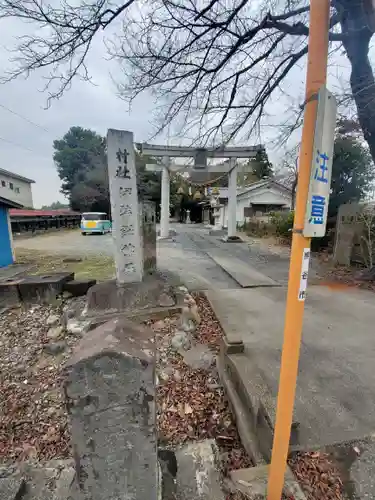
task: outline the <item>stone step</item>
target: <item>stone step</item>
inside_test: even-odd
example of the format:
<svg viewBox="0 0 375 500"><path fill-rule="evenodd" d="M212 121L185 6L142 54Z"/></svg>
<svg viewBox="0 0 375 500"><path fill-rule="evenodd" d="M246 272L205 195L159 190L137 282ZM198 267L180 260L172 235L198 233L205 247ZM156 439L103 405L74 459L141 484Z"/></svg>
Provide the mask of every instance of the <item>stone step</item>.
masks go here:
<svg viewBox="0 0 375 500"><path fill-rule="evenodd" d="M73 296L76 297L86 295L89 288L95 285L97 280L93 279L75 279L64 283L63 288L64 291L69 293Z"/></svg>
<svg viewBox="0 0 375 500"><path fill-rule="evenodd" d="M9 467L8 472L3 470L0 476L0 500L72 500L75 472L72 460L53 460L44 464L31 463L25 462L17 469Z"/></svg>
<svg viewBox="0 0 375 500"><path fill-rule="evenodd" d="M232 383L236 393L246 411L249 424L258 438L259 448L267 461L271 459L271 453L273 442L273 435L276 417L277 394L273 394L265 381L265 377L260 368L258 367L255 359L247 349L245 353L235 354L223 353L223 363L228 376ZM298 445L298 432L299 424L295 417L292 424L290 444L293 446Z"/></svg>
<svg viewBox="0 0 375 500"><path fill-rule="evenodd" d="M226 251L215 249L213 250L207 251L208 256L228 274L243 288L251 288L275 286L279 286L281 285L264 274L259 272L252 266L248 265L243 261L230 254Z"/></svg>
<svg viewBox="0 0 375 500"><path fill-rule="evenodd" d="M254 426L249 421L249 416L248 409L243 404L231 380L225 367L224 361L222 356L217 357L217 367L220 379L227 395L232 412L235 417L238 432L240 436L242 444L244 447L254 465L259 465L266 464L262 454L259 449L258 440L256 435Z"/></svg>
<svg viewBox="0 0 375 500"><path fill-rule="evenodd" d="M45 500L49 499L58 500L70 500L74 484L75 472L73 461L67 460L53 460L42 466L27 466L22 470L26 479L26 493L22 500Z"/></svg>
<svg viewBox="0 0 375 500"><path fill-rule="evenodd" d="M176 482L176 497L180 500L226 500L220 484L220 475L218 455L218 451L214 440L206 440L201 442L190 443L175 451L178 467Z"/></svg>
<svg viewBox="0 0 375 500"><path fill-rule="evenodd" d="M266 500L267 493L269 466L265 465L256 467L236 470L230 472L230 483L227 482L227 486L234 492L238 491L244 494L247 500ZM288 498L292 498L295 500L307 500L301 489L292 472L288 466L287 468L285 478L283 494Z"/></svg>
<svg viewBox="0 0 375 500"><path fill-rule="evenodd" d="M13 474L4 476L0 476L0 500L20 500L24 497L26 486L25 479L18 473Z"/></svg>

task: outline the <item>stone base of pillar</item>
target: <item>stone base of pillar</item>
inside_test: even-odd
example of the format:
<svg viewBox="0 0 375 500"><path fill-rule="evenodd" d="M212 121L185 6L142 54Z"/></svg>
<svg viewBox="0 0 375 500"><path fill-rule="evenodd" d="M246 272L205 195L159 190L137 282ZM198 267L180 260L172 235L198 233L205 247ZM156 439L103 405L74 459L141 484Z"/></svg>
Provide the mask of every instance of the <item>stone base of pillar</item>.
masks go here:
<svg viewBox="0 0 375 500"><path fill-rule="evenodd" d="M160 240L168 240L176 236L177 234L177 233L174 229L170 229L169 232L168 236L165 237L160 235L160 229L157 233L157 239Z"/></svg>
<svg viewBox="0 0 375 500"><path fill-rule="evenodd" d="M222 238L222 241L228 243L241 243L244 241L238 236L224 236L226 237Z"/></svg>
<svg viewBox="0 0 375 500"><path fill-rule="evenodd" d="M171 306L176 303L176 298L173 286L165 277L156 271L153 275L145 275L142 282L129 283L122 285L118 285L115 280L102 282L95 285L88 290L87 299L87 307L86 316L95 316L100 314L120 312L124 314L129 313L135 313L139 311L143 311L149 308L161 307L160 298L167 296Z"/></svg>

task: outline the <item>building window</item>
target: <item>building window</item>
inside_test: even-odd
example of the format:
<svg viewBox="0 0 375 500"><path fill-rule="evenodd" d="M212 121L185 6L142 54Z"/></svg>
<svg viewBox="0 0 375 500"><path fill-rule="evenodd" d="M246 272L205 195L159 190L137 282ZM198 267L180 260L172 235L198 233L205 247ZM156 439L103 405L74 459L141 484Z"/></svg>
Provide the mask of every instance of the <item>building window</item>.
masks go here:
<svg viewBox="0 0 375 500"><path fill-rule="evenodd" d="M14 188L14 186L12 182L9 183L9 187L12 191Z"/></svg>
<svg viewBox="0 0 375 500"><path fill-rule="evenodd" d="M20 191L19 187L15 187L14 192L15 190L15 193L19 194L20 192Z"/></svg>
<svg viewBox="0 0 375 500"><path fill-rule="evenodd" d="M3 179L1 182L1 186L4 187L6 187L6 183Z"/></svg>

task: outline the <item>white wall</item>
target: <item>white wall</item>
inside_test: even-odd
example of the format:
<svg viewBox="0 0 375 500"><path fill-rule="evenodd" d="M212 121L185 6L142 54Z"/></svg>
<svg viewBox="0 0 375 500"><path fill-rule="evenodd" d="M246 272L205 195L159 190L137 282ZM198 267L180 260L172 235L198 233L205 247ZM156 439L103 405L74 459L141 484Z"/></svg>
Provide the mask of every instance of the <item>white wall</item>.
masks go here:
<svg viewBox="0 0 375 500"><path fill-rule="evenodd" d="M291 206L291 194L283 190L272 187L268 189L264 187L258 190L254 190L254 192L249 191L248 195L244 195L239 198L240 200L245 199L250 203L264 204L266 205L281 204L285 204L289 209ZM250 204L245 205L250 207Z"/></svg>
<svg viewBox="0 0 375 500"><path fill-rule="evenodd" d="M245 207L250 207L252 202L253 203L268 205L284 205L284 207L290 209L291 205L291 194L275 188L262 187L241 196L237 196L236 222L240 225L245 223L244 210ZM227 204L221 209L224 213L224 227L227 227L228 211Z"/></svg>
<svg viewBox="0 0 375 500"><path fill-rule="evenodd" d="M8 199L29 208L33 207L31 184L25 181L14 178L4 173L0 173L0 196ZM12 190L10 184L14 185ZM3 185L5 182L5 186Z"/></svg>

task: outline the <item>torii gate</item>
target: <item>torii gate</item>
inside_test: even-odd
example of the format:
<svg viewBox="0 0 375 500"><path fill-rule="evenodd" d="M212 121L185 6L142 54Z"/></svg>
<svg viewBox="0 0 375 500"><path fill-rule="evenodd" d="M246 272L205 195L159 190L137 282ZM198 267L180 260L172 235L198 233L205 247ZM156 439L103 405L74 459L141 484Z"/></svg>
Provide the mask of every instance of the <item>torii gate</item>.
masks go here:
<svg viewBox="0 0 375 500"><path fill-rule="evenodd" d="M161 207L160 236L167 239L169 235L170 179L170 172L183 172L188 171L206 173L228 173L228 216L227 239L230 240L234 238L236 234L236 207L237 185L237 170L250 172L252 169L250 165L237 165L237 158L254 158L257 153L265 150L262 145L238 147L199 148L174 146L154 145L145 143L140 146L142 154L158 157L163 159L161 164L146 164L147 171L162 172L161 193ZM194 165L184 165L171 163L171 158L194 158L195 162ZM213 158L227 159L229 160L217 165L207 166L207 158Z"/></svg>

